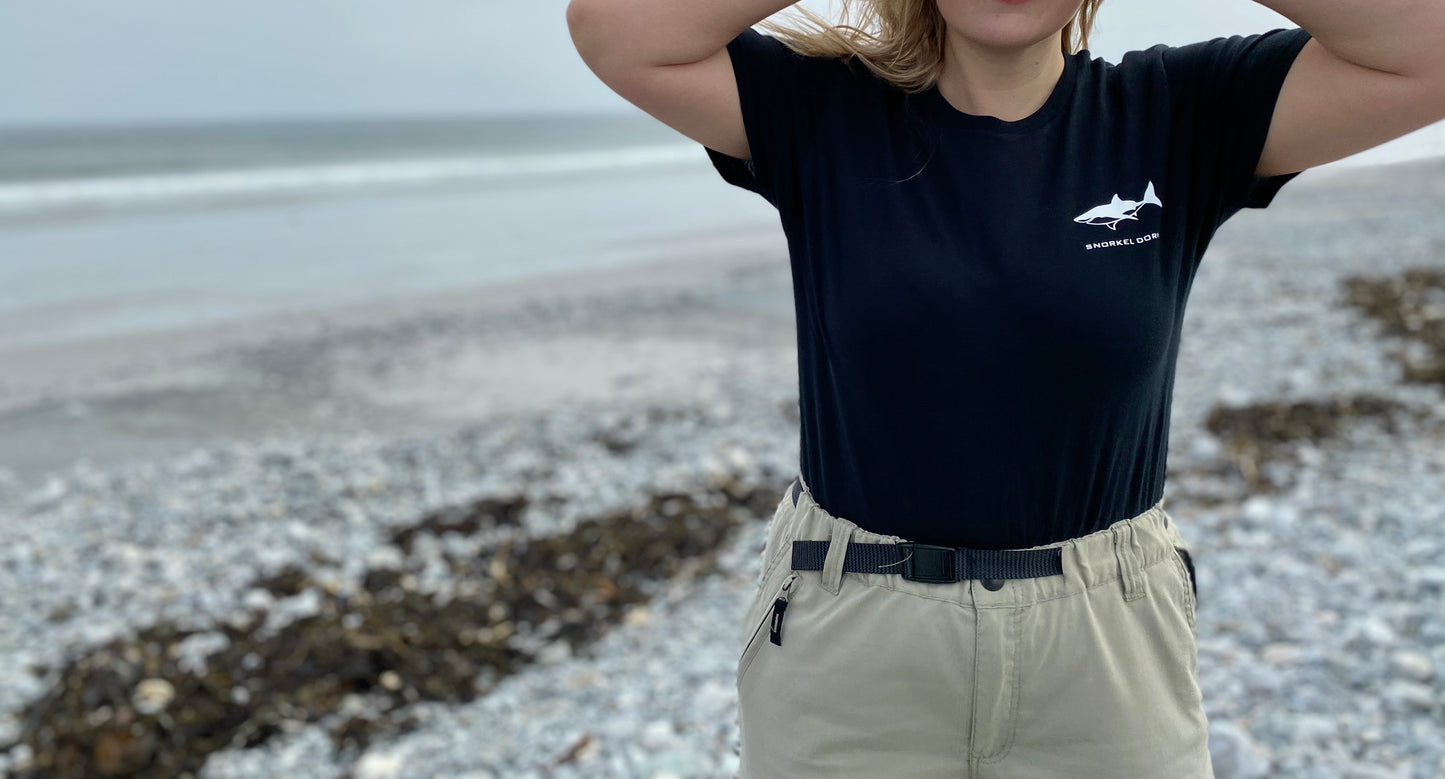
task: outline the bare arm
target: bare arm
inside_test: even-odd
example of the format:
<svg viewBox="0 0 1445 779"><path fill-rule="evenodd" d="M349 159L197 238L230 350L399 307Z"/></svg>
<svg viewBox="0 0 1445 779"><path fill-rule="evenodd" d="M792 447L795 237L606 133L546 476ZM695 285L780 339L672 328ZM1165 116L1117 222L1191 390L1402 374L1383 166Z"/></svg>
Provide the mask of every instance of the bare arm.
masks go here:
<svg viewBox="0 0 1445 779"><path fill-rule="evenodd" d="M1255 0L1285 16L1312 35L1295 60L1280 91L1268 136L1256 171L1257 175L1296 172L1365 151L1445 118L1445 4L1432 0Z"/></svg>
<svg viewBox="0 0 1445 779"><path fill-rule="evenodd" d="M570 0L566 16L570 34L583 61L610 88L629 102L686 136L710 148L741 159L752 159L745 132L738 91L727 44L746 28L794 4L795 0L714 0L704 3L681 0Z"/></svg>

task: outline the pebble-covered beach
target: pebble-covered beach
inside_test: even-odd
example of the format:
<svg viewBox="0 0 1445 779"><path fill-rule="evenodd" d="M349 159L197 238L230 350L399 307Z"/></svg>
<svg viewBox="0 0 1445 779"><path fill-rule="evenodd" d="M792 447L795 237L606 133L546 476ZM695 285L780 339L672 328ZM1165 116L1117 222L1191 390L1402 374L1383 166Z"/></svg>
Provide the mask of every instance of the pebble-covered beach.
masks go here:
<svg viewBox="0 0 1445 779"><path fill-rule="evenodd" d="M452 316L398 338L336 335L309 345L257 345L246 360L307 354L294 377L396 363L405 375L437 378L465 352L477 385L542 384L560 368L515 360L519 348L554 349L604 380L591 390L530 405L513 393L493 410L419 426L411 432L306 429L219 441L160 458L77 464L37 476L0 470L0 774L28 777L86 775L345 779L724 779L738 768L734 667L772 507L797 469L797 376L785 257L773 257L695 289L577 298L504 318ZM1201 680L1218 778L1426 779L1445 772L1445 344L1445 160L1343 173L1289 184L1268 211L1239 213L1215 238L1191 292L1175 388L1165 505L1195 552ZM550 539L579 553L541 594L491 552ZM630 547L667 577L581 570L587 548ZM296 688L296 673L246 685L279 665L358 678L386 666L363 685ZM216 748L186 753L172 738L204 714ZM506 372L487 373L486 348L508 357ZM738 301L773 300L766 310ZM142 773L164 762L172 773Z"/></svg>

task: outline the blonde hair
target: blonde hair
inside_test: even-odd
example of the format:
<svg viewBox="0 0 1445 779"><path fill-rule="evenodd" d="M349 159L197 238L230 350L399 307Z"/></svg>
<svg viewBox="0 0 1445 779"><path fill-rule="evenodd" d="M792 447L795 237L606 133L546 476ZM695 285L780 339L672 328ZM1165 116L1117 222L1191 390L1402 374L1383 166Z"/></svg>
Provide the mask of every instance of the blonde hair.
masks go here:
<svg viewBox="0 0 1445 779"><path fill-rule="evenodd" d="M946 24L934 0L855 0L861 7L855 24L848 21L854 7L849 0L839 0L841 6L840 23L834 24L799 4L789 8L801 13L814 30L797 30L765 18L759 23L791 49L803 55L844 59L856 55L863 64L880 77L909 92L919 92L932 87L941 73ZM1088 36L1102 0L1085 0L1063 31L1060 48L1066 56L1088 47ZM878 33L869 32L867 28L876 28Z"/></svg>

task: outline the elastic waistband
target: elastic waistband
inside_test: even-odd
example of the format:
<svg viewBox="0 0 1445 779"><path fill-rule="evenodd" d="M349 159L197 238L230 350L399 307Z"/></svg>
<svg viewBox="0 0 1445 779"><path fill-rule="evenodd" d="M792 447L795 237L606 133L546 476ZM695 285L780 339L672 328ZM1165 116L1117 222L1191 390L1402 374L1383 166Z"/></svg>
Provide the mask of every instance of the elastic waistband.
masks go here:
<svg viewBox="0 0 1445 779"><path fill-rule="evenodd" d="M1024 578L1004 579L996 591L985 587L976 579L948 582L914 581L893 573L866 573L849 571L840 575L857 578L862 582L928 598L948 600L981 608L1015 606L1068 597L1102 585L1122 586L1128 599L1144 596L1143 570L1159 563L1173 564L1174 548L1188 549L1161 500L1137 516L1118 520L1105 529L1072 539L1025 549L1059 549L1063 574ZM782 564L787 567L794 541L839 541L872 544L912 542L901 536L869 532L848 519L832 515L818 505L805 481L798 475L795 504L793 487L785 491L776 521L785 523L778 533L784 544ZM841 556L831 572L837 579Z"/></svg>

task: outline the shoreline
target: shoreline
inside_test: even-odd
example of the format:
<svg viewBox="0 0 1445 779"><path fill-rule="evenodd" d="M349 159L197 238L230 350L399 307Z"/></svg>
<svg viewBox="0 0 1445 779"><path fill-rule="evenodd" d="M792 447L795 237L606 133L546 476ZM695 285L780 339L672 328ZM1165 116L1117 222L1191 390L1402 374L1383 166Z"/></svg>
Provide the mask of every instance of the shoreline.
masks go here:
<svg viewBox="0 0 1445 779"><path fill-rule="evenodd" d="M792 323L792 301L777 296L778 283L791 285L782 234L762 233L747 241L701 245L680 256L623 266L541 273L517 279L430 294L397 296L202 326L0 350L7 376L0 383L0 472L27 483L82 456L94 464L179 453L189 446L288 425L295 430L364 430L396 434L427 430L494 413L546 409L549 400L610 398L612 391L686 393L686 376L720 355L712 343L757 343ZM737 303L758 281L774 289L770 305L758 311ZM669 376L647 370L666 356Z"/></svg>

